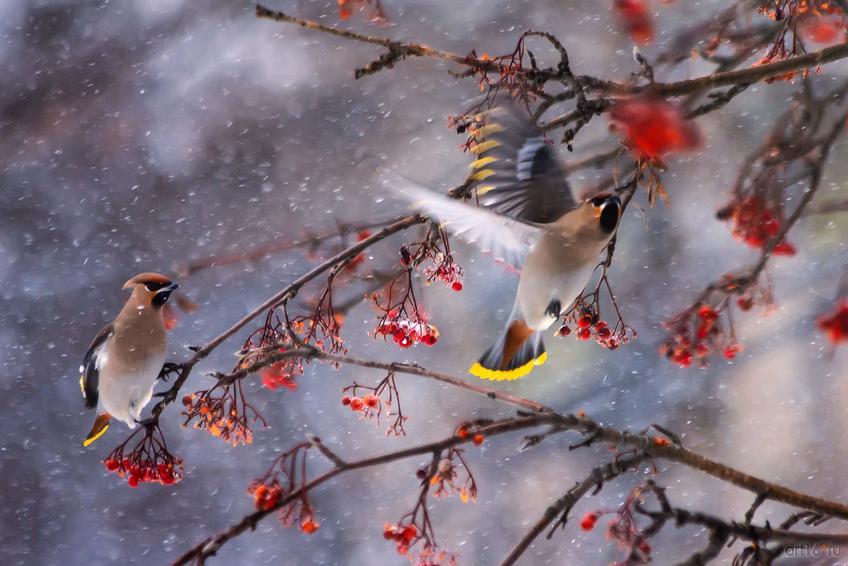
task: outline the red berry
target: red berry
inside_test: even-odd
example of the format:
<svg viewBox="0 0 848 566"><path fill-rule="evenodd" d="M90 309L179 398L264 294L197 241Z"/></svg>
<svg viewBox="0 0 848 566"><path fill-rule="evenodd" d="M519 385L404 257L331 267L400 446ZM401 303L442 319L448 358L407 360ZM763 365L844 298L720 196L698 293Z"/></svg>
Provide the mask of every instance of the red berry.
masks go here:
<svg viewBox="0 0 848 566"><path fill-rule="evenodd" d="M393 525L387 523L384 525L383 538L387 540L391 540L394 536L395 529Z"/></svg>
<svg viewBox="0 0 848 566"><path fill-rule="evenodd" d="M723 355L726 359L731 360L735 358L736 354L742 350L741 345L737 344L732 344L728 346L723 349Z"/></svg>
<svg viewBox="0 0 848 566"><path fill-rule="evenodd" d="M118 469L119 468L119 464L115 459L111 458L110 458L104 461L104 463L108 471L112 472Z"/></svg>
<svg viewBox="0 0 848 566"><path fill-rule="evenodd" d="M408 546L417 538L418 534L417 528L413 525L409 524L401 531L401 536L406 546Z"/></svg>
<svg viewBox="0 0 848 566"><path fill-rule="evenodd" d="M343 406L347 406L351 404L351 398L348 396L346 395L342 397L341 402Z"/></svg>
<svg viewBox="0 0 848 566"><path fill-rule="evenodd" d="M319 528L319 524L310 518L308 518L301 522L301 529L304 533L308 534L312 534L316 532Z"/></svg>
<svg viewBox="0 0 848 566"><path fill-rule="evenodd" d="M699 317L705 320L714 320L718 317L718 313L715 309L708 305L703 305L699 308L698 313Z"/></svg>
<svg viewBox="0 0 848 566"><path fill-rule="evenodd" d="M578 320L578 326L582 329L588 329L592 324L592 316L589 314L583 314Z"/></svg>
<svg viewBox="0 0 848 566"><path fill-rule="evenodd" d="M458 281L454 281L452 284L452 288L453 290L458 292L462 290L463 286L462 282Z"/></svg>
<svg viewBox="0 0 848 566"><path fill-rule="evenodd" d="M796 249L793 245L786 241L782 241L774 247L773 252L775 255L792 256L796 254Z"/></svg>
<svg viewBox="0 0 848 566"><path fill-rule="evenodd" d="M363 408L364 404L363 400L357 397L353 397L350 402L350 408L354 411L359 411Z"/></svg>
<svg viewBox="0 0 848 566"><path fill-rule="evenodd" d="M591 334L590 330L587 328L583 328L583 329L579 331L577 337L581 340L587 340L590 338Z"/></svg>
<svg viewBox="0 0 848 566"><path fill-rule="evenodd" d="M135 474L131 474L128 479L128 485L132 488L137 488L139 484L140 479L138 475Z"/></svg>
<svg viewBox="0 0 848 566"><path fill-rule="evenodd" d="M587 513L582 519L580 523L581 529L585 531L589 531L593 530L598 518L598 513Z"/></svg>
<svg viewBox="0 0 848 566"><path fill-rule="evenodd" d="M739 308L743 311L747 311L751 309L753 305L753 301L747 297L743 297L738 299L737 304Z"/></svg>
<svg viewBox="0 0 848 566"><path fill-rule="evenodd" d="M485 439L484 435L479 433L473 436L472 440L473 444L477 445L478 446L482 445Z"/></svg>
<svg viewBox="0 0 848 566"><path fill-rule="evenodd" d="M557 335L562 337L566 337L570 335L571 333L571 329L566 325L564 325L560 327L561 328L557 331Z"/></svg>

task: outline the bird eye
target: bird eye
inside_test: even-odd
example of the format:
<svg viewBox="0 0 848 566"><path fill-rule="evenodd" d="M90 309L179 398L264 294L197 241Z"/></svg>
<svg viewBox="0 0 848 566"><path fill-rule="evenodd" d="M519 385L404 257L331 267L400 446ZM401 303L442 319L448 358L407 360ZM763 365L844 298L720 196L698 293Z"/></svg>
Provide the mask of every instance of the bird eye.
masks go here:
<svg viewBox="0 0 848 566"><path fill-rule="evenodd" d="M597 196L591 199L591 203L594 207L599 208L610 198L607 194L603 195Z"/></svg>

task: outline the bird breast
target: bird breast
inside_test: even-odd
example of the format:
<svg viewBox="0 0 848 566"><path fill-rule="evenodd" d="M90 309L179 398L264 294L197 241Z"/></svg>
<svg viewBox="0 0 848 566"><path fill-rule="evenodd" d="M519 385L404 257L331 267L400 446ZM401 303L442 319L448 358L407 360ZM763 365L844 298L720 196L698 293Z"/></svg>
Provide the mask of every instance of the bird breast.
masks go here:
<svg viewBox="0 0 848 566"><path fill-rule="evenodd" d="M576 298L580 295L588 282L596 265L601 246L590 243L578 243L571 239L548 233L530 250L522 267L518 293L518 304L525 322L535 330L544 330L551 326L556 319L545 313L552 300L559 300L563 310L568 309Z"/></svg>

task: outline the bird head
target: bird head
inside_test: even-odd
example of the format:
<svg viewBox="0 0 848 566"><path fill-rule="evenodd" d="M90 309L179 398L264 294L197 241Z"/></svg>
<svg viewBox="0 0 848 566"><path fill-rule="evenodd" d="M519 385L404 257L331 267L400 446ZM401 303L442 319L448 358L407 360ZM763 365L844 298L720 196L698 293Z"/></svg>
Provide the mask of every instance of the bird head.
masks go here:
<svg viewBox="0 0 848 566"><path fill-rule="evenodd" d="M180 286L174 283L167 277L158 273L146 272L135 276L129 280L123 285L123 289L131 289L135 298L143 305L150 305L157 308L161 308L168 300L172 292Z"/></svg>
<svg viewBox="0 0 848 566"><path fill-rule="evenodd" d="M619 197L613 193L604 193L593 196L585 203L590 209L597 225L605 235L611 234L617 229L622 211L622 204Z"/></svg>

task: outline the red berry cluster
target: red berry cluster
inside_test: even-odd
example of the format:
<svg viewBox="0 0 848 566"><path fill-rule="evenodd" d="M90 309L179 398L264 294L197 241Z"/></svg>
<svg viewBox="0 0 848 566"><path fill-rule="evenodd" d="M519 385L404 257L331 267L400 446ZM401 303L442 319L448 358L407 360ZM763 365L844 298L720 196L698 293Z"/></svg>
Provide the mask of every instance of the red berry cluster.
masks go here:
<svg viewBox="0 0 848 566"><path fill-rule="evenodd" d="M162 485L171 485L180 481L183 475L183 464L181 460L175 459L169 462L158 462L139 460L134 461L129 458L124 458L119 461L111 457L104 460L104 464L108 471L116 473L122 478L126 478L129 486L135 488L141 483L158 483Z"/></svg>
<svg viewBox="0 0 848 566"><path fill-rule="evenodd" d="M778 206L769 204L757 194L743 199L732 202L720 210L717 214L719 219L733 222L732 234L736 238L754 248L763 249L767 242L776 236L780 231L783 224L782 212ZM773 254L789 256L795 255L796 249L793 245L784 239L773 248Z"/></svg>
<svg viewBox="0 0 848 566"><path fill-rule="evenodd" d="M362 417L369 417L379 412L381 407L381 401L377 395L369 394L361 398L357 396L343 396L341 401L343 406L349 407L352 411L362 413Z"/></svg>
<svg viewBox="0 0 848 566"><path fill-rule="evenodd" d="M420 342L428 346L433 346L437 341L439 334L438 329L433 325L427 323L423 320L419 318L413 320L402 318L395 312L390 312L385 320L381 321L375 331L376 335L381 335L385 338L390 336L401 348L408 348L414 346Z"/></svg>
<svg viewBox="0 0 848 566"><path fill-rule="evenodd" d="M254 504L257 510L268 511L276 507L282 496L282 490L278 483L274 482L272 485L260 484L255 484L248 488L248 493L252 495L254 499Z"/></svg>
<svg viewBox="0 0 848 566"><path fill-rule="evenodd" d="M450 288L458 292L463 289L463 284L461 280L464 274L463 269L454 260L452 254L438 254L433 265L429 266L425 269L425 274L428 284L438 280L445 286Z"/></svg>
<svg viewBox="0 0 848 566"><path fill-rule="evenodd" d="M716 351L720 351L725 358L731 360L743 349L742 345L736 342L733 338L732 331L729 337L723 330L720 321L720 312L709 305L701 304L689 309L674 319L670 326L674 334L660 347L660 353L681 367L690 367L696 360L702 367L706 366L706 358Z"/></svg>
<svg viewBox="0 0 848 566"><path fill-rule="evenodd" d="M408 417L404 416L400 402L400 395L393 372L389 372L381 381L374 386L363 385L356 382L342 389L343 396L341 400L343 406L350 408L352 412L360 414L360 418L374 418L379 428L381 424L381 417L385 414L387 425L386 435L402 436L406 434L404 424Z"/></svg>
<svg viewBox="0 0 848 566"><path fill-rule="evenodd" d="M654 38L654 27L650 8L646 0L614 0L613 5L623 28L633 41L643 45L651 43Z"/></svg>
<svg viewBox="0 0 848 566"><path fill-rule="evenodd" d="M204 430L234 446L252 444L252 432L251 423L258 421L266 427L264 419L247 401L242 389L241 379L225 385L220 382L210 389L199 391L193 394L185 395L182 400L184 406L185 426L194 419L194 429Z"/></svg>
<svg viewBox="0 0 848 566"><path fill-rule="evenodd" d="M606 532L607 538L614 540L618 543L620 547L628 552L627 564L646 564L651 562L651 547L646 539L647 535L640 527L637 521L637 514L636 507L642 500L642 492L640 488L633 489L619 509L610 511L598 510L590 512L583 516L580 522L581 529L588 532L594 529L598 521L603 515L612 514L612 519L608 522Z"/></svg>
<svg viewBox="0 0 848 566"><path fill-rule="evenodd" d="M385 523L383 533L384 539L394 541L397 546L397 552L402 555L406 555L410 547L416 543L421 537L420 533L417 527L413 524L401 525L396 525L389 523Z"/></svg>
<svg viewBox="0 0 848 566"><path fill-rule="evenodd" d="M283 497L289 494L282 488L277 480L274 479L268 483L255 482L250 485L248 489L248 494L252 496L254 500L254 504L257 510L268 511L275 509ZM320 525L316 520L312 512L311 507L300 505L299 529L306 534L313 534L319 529ZM287 512L287 507L282 508L281 520L289 527L291 520L290 516L291 508Z"/></svg>
<svg viewBox="0 0 848 566"><path fill-rule="evenodd" d="M846 32L848 32L844 15L838 14L823 15L815 14L805 14L799 21L798 30L801 36L805 39L814 43L825 45L846 41Z"/></svg>
<svg viewBox="0 0 848 566"><path fill-rule="evenodd" d="M262 369L260 373L264 387L273 390L283 387L290 390L296 390L297 386L295 379L297 372L292 372L292 363L281 361L272 364Z"/></svg>
<svg viewBox="0 0 848 566"><path fill-rule="evenodd" d="M835 310L830 314L823 316L818 319L817 324L820 330L825 333L829 340L834 345L848 341L848 299L842 299Z"/></svg>
<svg viewBox="0 0 848 566"><path fill-rule="evenodd" d="M620 325L615 329L611 330L606 322L600 319L598 312L593 306L579 303L564 316L564 322L557 332L558 337L566 337L574 334L578 340L587 341L591 339L600 345L610 350L615 350L621 345L626 344L632 338L627 332L627 327Z"/></svg>
<svg viewBox="0 0 848 566"><path fill-rule="evenodd" d="M625 143L638 158L659 161L665 155L695 150L700 144L700 135L694 123L686 119L680 108L661 98L645 95L639 95L617 100L610 109L609 118L612 126L619 134Z"/></svg>
<svg viewBox="0 0 848 566"><path fill-rule="evenodd" d="M129 486L135 488L142 483L158 483L162 485L172 485L182 480L184 473L184 465L182 460L176 457L169 452L157 423L144 425L130 436L126 441L110 453L108 457L102 461L109 472L115 473L120 477L126 479ZM124 453L125 448L139 433L144 433L142 438L129 452Z"/></svg>

